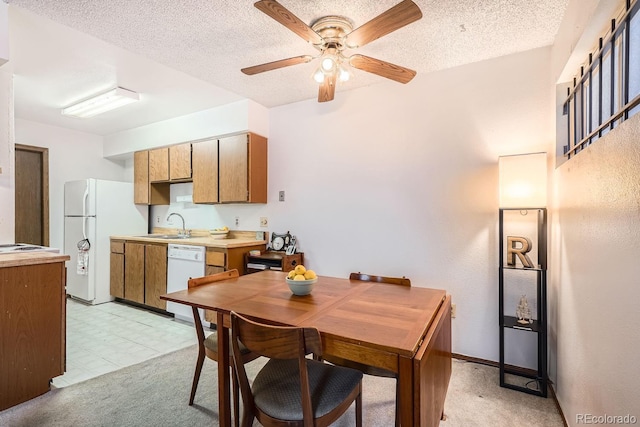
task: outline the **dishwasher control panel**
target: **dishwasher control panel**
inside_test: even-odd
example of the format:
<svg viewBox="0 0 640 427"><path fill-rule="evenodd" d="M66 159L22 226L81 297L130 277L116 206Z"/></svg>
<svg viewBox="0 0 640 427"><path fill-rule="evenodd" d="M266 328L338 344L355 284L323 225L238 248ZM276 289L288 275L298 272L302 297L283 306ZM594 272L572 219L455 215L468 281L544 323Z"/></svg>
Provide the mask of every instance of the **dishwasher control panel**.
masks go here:
<svg viewBox="0 0 640 427"><path fill-rule="evenodd" d="M205 254L205 247L203 246L182 245L178 244L168 244L168 250L167 255L169 259L176 259L196 261L203 261Z"/></svg>

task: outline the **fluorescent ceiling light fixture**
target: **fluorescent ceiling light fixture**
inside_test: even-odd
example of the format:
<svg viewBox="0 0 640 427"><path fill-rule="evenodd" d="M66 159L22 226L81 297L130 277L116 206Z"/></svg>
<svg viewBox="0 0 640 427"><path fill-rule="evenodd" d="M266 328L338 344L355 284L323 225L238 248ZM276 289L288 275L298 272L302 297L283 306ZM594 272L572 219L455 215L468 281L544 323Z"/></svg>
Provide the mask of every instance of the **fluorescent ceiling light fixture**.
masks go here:
<svg viewBox="0 0 640 427"><path fill-rule="evenodd" d="M135 102L139 100L139 94L119 87L117 87L109 91L87 99L62 109L62 115L72 116L80 118L88 118L123 106Z"/></svg>

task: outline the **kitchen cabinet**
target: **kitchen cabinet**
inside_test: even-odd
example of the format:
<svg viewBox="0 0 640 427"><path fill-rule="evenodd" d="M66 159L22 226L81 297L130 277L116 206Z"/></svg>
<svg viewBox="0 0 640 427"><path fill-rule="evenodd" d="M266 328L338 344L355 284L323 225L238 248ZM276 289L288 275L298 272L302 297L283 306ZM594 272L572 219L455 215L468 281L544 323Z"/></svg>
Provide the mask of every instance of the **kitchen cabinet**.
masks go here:
<svg viewBox="0 0 640 427"><path fill-rule="evenodd" d="M144 299L145 306L146 305L164 310L166 309L166 301L158 298L167 292L167 245L147 244L145 247L145 265L144 270L145 272L144 287L145 294Z"/></svg>
<svg viewBox="0 0 640 427"><path fill-rule="evenodd" d="M150 150L139 151L134 153L134 203L138 204L155 205L168 205L170 201L170 188L168 182L154 183L150 183Z"/></svg>
<svg viewBox="0 0 640 427"><path fill-rule="evenodd" d="M185 244L185 240L162 239L151 237L121 236L112 236L110 240L111 244L110 264L110 283L111 295L121 300L143 305L155 309L166 310L166 301L158 298L162 295L167 293L167 255L168 243L176 243ZM255 232L235 232L239 234L232 239L224 240L214 240L207 237L188 239L192 243L203 239L197 244L206 247L205 258L205 274L209 275L228 270L237 269L240 274L244 274L245 254L252 250L266 251L266 244L264 240L255 240Z"/></svg>
<svg viewBox="0 0 640 427"><path fill-rule="evenodd" d="M150 183L173 181L173 182L190 181L192 176L191 171L191 143L184 143L166 147L149 150L149 179Z"/></svg>
<svg viewBox="0 0 640 427"><path fill-rule="evenodd" d="M192 177L192 143L184 143L182 144L174 145L169 147L169 179L174 182L179 181L191 181Z"/></svg>
<svg viewBox="0 0 640 427"><path fill-rule="evenodd" d="M227 250L223 249L211 248L206 249L205 261L206 259L205 272L206 275L210 275L225 271L227 264Z"/></svg>
<svg viewBox="0 0 640 427"><path fill-rule="evenodd" d="M252 203L267 203L267 138L251 133L234 136L220 139L218 144L219 166L219 203L245 202Z"/></svg>
<svg viewBox="0 0 640 427"><path fill-rule="evenodd" d="M116 294L111 295L126 300L162 309L166 309L166 303L158 297L166 292L167 250L167 244L157 244L133 242L127 241L124 245L124 281L123 286L124 290L120 295ZM116 282L111 283L111 289L118 291L119 263L117 262L111 266L111 277L116 278ZM112 259L117 258L118 253L113 253L113 245L115 241L112 241Z"/></svg>
<svg viewBox="0 0 640 427"><path fill-rule="evenodd" d="M218 203L218 139L197 142L192 145L193 165L193 203Z"/></svg>
<svg viewBox="0 0 640 427"><path fill-rule="evenodd" d="M168 146L163 148L160 148L149 150L149 181L152 183L169 181L170 178L169 173L169 150Z"/></svg>
<svg viewBox="0 0 640 427"><path fill-rule="evenodd" d="M255 134L247 133L217 140L208 140L193 144L193 203L267 203L267 139Z"/></svg>
<svg viewBox="0 0 640 427"><path fill-rule="evenodd" d="M240 275L244 274L245 254L252 250L257 250L264 251L267 245L263 244L256 244L234 248L221 248L209 247L206 251L206 266L205 271L207 275L228 270L237 269Z"/></svg>
<svg viewBox="0 0 640 427"><path fill-rule="evenodd" d="M65 288L66 276L65 261L69 260L69 256L57 254L31 253L28 258L23 253L13 259L11 254L4 254L0 260L0 412L6 409L50 391L50 379L64 374L66 358L66 297Z"/></svg>
<svg viewBox="0 0 640 427"><path fill-rule="evenodd" d="M135 203L154 205L170 204L169 184L177 182L193 182L193 202L204 204L227 203L267 203L267 138L251 133L246 133L240 135L191 143L185 143L162 148L136 152L134 158Z"/></svg>
<svg viewBox="0 0 640 427"><path fill-rule="evenodd" d="M125 245L124 241L118 240L112 240L110 244L111 249L110 258L110 293L113 297L120 298L124 298L124 293L125 273L124 269L125 263Z"/></svg>
<svg viewBox="0 0 640 427"><path fill-rule="evenodd" d="M134 203L139 204L149 204L149 155L148 151L139 151L134 153Z"/></svg>
<svg viewBox="0 0 640 427"><path fill-rule="evenodd" d="M144 302L144 289L145 257L145 243L125 242L124 289L124 295L123 299L143 304Z"/></svg>
<svg viewBox="0 0 640 427"><path fill-rule="evenodd" d="M266 247L264 243L250 246L246 246L235 248L207 248L205 258L206 262L205 269L205 274L209 275L233 269L237 269L240 275L245 274L244 262L244 257L249 251L254 250L264 251ZM205 320L215 324L216 321L215 311L205 310Z"/></svg>

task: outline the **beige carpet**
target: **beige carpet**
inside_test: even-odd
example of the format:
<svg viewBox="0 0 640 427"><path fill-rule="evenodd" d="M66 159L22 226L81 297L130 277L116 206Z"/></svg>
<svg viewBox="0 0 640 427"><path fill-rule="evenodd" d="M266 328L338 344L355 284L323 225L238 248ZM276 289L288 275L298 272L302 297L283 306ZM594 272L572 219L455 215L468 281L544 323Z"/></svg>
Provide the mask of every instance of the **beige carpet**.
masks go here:
<svg viewBox="0 0 640 427"><path fill-rule="evenodd" d="M53 391L0 413L0 427L18 427L119 426L218 426L216 380L216 364L206 359L194 407L187 405L197 350L192 347L80 383ZM528 426L561 427L563 424L552 399L546 399L498 387L498 368L454 360L452 377L445 406L447 420L440 423L441 427L485 426L496 427ZM365 376L363 387L363 417L365 426L386 427L394 425L394 380ZM334 426L354 426L354 412L351 408ZM258 359L247 366L253 372L258 370L262 362Z"/></svg>

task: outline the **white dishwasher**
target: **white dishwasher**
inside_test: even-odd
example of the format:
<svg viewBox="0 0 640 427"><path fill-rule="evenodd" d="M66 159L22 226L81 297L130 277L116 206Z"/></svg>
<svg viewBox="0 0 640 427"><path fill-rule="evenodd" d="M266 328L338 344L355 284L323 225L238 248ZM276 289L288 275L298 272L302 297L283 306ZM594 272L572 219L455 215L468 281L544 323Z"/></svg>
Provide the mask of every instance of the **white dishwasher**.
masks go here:
<svg viewBox="0 0 640 427"><path fill-rule="evenodd" d="M188 289L188 280L191 278L201 277L205 275L205 246L198 246L175 244L168 244L167 260L167 293ZM176 318L193 323L193 315L191 306L167 301L167 311L173 313ZM204 311L200 309L200 316L204 321Z"/></svg>

